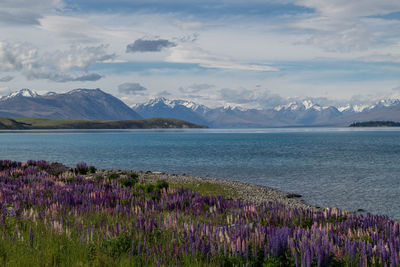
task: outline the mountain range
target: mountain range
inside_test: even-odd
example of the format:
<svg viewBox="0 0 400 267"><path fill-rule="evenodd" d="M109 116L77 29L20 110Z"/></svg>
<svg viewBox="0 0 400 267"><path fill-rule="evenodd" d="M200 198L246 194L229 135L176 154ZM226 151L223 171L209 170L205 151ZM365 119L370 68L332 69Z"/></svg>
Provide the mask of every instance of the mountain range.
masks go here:
<svg viewBox="0 0 400 267"><path fill-rule="evenodd" d="M23 89L0 98L0 116L7 117L36 117L52 119L115 120L124 120L144 118L173 118L211 127L218 128L280 127L295 126L347 126L353 122L366 121L388 121L400 121L400 99L386 99L379 101L373 105L346 105L337 107L333 106L322 106L309 100L297 101L267 109L244 109L237 107L223 107L211 108L188 100L171 100L164 98L158 98L152 99L147 102L130 107L117 98L98 89L76 89L66 93L57 94L52 92L42 95L28 89Z"/></svg>
<svg viewBox="0 0 400 267"><path fill-rule="evenodd" d="M339 107L331 106L322 106L309 100L291 102L285 105L277 106L273 108L261 110L257 109L243 109L236 107L221 107L212 109L195 103L190 101L180 100L170 100L163 98L155 98L146 103L136 105L132 108L144 118L157 117L167 117L190 121L194 123L202 124L212 127L218 128L273 127L302 126L347 126L352 123L357 121L380 120L387 120L400 121L400 101L391 99L383 100L379 101L373 105L368 106L352 105L347 105Z"/></svg>

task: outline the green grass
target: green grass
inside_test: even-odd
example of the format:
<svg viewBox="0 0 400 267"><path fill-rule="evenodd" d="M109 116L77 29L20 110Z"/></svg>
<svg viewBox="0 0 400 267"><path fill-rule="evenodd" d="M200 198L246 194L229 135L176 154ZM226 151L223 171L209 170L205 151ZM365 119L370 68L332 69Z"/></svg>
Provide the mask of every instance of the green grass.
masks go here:
<svg viewBox="0 0 400 267"><path fill-rule="evenodd" d="M23 129L27 127L29 127L29 125L25 125L24 123L18 122L12 119L1 117L0 118L0 129Z"/></svg>
<svg viewBox="0 0 400 267"><path fill-rule="evenodd" d="M0 129L136 129L159 128L205 128L205 126L198 125L183 121L174 119L162 118L141 119L135 120L120 120L116 121L100 120L56 120L41 118L22 117L14 118L6 118L0 117Z"/></svg>

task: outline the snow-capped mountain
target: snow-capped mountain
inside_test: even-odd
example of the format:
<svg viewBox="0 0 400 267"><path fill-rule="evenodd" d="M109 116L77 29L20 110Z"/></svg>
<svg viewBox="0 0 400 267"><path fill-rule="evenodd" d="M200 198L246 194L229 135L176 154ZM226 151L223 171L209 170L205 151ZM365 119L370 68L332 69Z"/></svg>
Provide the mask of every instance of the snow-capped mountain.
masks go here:
<svg viewBox="0 0 400 267"><path fill-rule="evenodd" d="M203 116L204 112L206 112L208 108L202 105L197 104L193 102L184 100L171 100L161 97L163 98L158 98L152 99L145 103L133 106L133 110L140 114L144 118L150 118L154 117L165 118L173 118L192 122L198 124L208 125L207 120L205 120Z"/></svg>
<svg viewBox="0 0 400 267"><path fill-rule="evenodd" d="M135 119L140 118L139 115L119 99L98 89L78 89L62 94L53 93L42 95L37 94L34 90L23 89L1 98L0 103L0 116L7 117L37 117L55 119L81 119L104 120L112 120Z"/></svg>
<svg viewBox="0 0 400 267"><path fill-rule="evenodd" d="M342 115L341 114L336 107L330 106L323 106L314 103L310 100L304 100L300 101L291 102L285 105L278 106L273 109L274 113L273 118L280 121L292 126L299 125L312 125L337 118Z"/></svg>
<svg viewBox="0 0 400 267"><path fill-rule="evenodd" d="M158 97L160 98L155 98L150 100L146 103L140 104L133 107L134 109L139 107L141 106L156 107L154 106L164 105L169 107L172 108L180 106L183 106L194 111L203 111L208 109L206 106L198 104L192 101L184 100L170 100L163 97Z"/></svg>
<svg viewBox="0 0 400 267"><path fill-rule="evenodd" d="M268 127L291 126L330 126L340 125L345 126L352 122L362 120L368 120L369 116L376 118L383 118L387 116L391 118L396 118L397 112L391 111L390 115L376 115L382 114L394 107L400 107L400 101L395 99L388 99L379 101L372 105L346 105L338 107L332 106L323 106L316 103L309 99L289 102L288 104L277 106L273 108L261 110L255 109L245 109L228 105L217 108L209 108L191 101L181 100L171 100L164 98L157 98L151 100L144 104L136 105L133 109L145 118L156 117L168 117L185 120L195 123L204 124L211 127ZM400 121L400 111L399 114L397 121Z"/></svg>
<svg viewBox="0 0 400 267"><path fill-rule="evenodd" d="M305 100L301 101L297 101L291 102L285 105L281 105L274 108L273 109L277 111L299 111L314 110L321 111L325 109L327 109L330 107L323 107L318 104L313 103L311 100Z"/></svg>
<svg viewBox="0 0 400 267"><path fill-rule="evenodd" d="M0 97L0 101L2 101L16 97L28 97L32 98L40 96L39 95L36 91L25 88L24 88L19 91L14 92L6 96Z"/></svg>
<svg viewBox="0 0 400 267"><path fill-rule="evenodd" d="M351 114L365 112L386 108L400 104L400 100L398 99L382 99L373 104L358 104L352 105L348 104L343 106L338 107L338 109L341 113L346 114Z"/></svg>

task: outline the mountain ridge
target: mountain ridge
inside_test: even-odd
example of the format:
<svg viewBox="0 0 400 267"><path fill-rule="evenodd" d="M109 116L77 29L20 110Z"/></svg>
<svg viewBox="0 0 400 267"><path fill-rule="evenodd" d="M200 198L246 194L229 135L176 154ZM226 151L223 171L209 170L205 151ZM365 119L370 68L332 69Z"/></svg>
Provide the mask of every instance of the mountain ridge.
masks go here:
<svg viewBox="0 0 400 267"><path fill-rule="evenodd" d="M23 89L18 92L13 93L0 99L0 116L7 117L38 117L52 119L79 119L102 120L117 120L138 119L142 117L134 111L119 99L97 88L98 89L75 89L65 93L59 94L54 93L50 94L40 95L34 91L27 89Z"/></svg>
<svg viewBox="0 0 400 267"><path fill-rule="evenodd" d="M210 108L192 101L176 99L172 100L162 97L151 99L145 103L137 104L132 107L128 106L119 99L99 89L89 89L79 88L63 93L57 93L51 92L41 95L34 91L25 88L0 98L0 116L7 117L38 117L52 119L79 119L102 120L123 120L145 118L171 118L216 128L239 128L315 126L347 126L352 123L373 120L391 120L396 121L400 120L400 99L383 99L371 105L360 105L324 106L307 99L289 102L285 104L266 109L248 109L228 105L214 108Z"/></svg>
<svg viewBox="0 0 400 267"><path fill-rule="evenodd" d="M164 98L150 99L147 103L138 104L132 107L137 112L145 118L167 116L179 119L185 119L191 121L187 116L191 114L196 117L195 122L200 122L211 127L223 128L230 127L273 127L296 126L345 126L356 121L366 120L370 117L382 120L387 117L391 119L400 119L400 100L392 99L379 101L373 105L368 106L350 105L344 107L324 106L312 102L311 100L293 101L287 104L268 109L246 109L228 106L214 108L210 108L190 101L182 100L171 100ZM398 110L393 111L398 105ZM393 114L389 113L391 109Z"/></svg>

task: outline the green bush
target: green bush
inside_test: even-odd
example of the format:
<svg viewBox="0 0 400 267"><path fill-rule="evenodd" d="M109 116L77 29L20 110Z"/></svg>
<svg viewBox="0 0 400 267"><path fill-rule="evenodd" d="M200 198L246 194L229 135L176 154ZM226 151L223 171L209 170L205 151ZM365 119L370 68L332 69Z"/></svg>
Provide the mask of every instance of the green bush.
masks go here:
<svg viewBox="0 0 400 267"><path fill-rule="evenodd" d="M102 247L105 252L105 253L114 258L116 258L122 255L123 254L128 252L131 247L131 241L129 237L125 234L120 234L118 237L103 241Z"/></svg>
<svg viewBox="0 0 400 267"><path fill-rule="evenodd" d="M85 164L87 163L81 162L76 165L76 170L78 174L85 175L88 173L89 169L87 165Z"/></svg>
<svg viewBox="0 0 400 267"><path fill-rule="evenodd" d="M119 178L119 174L115 173L113 173L111 174L107 177L111 180Z"/></svg>
<svg viewBox="0 0 400 267"><path fill-rule="evenodd" d="M124 178L126 179L122 179L119 181L122 186L127 187L133 187L135 184L136 182L137 181L129 178Z"/></svg>
<svg viewBox="0 0 400 267"><path fill-rule="evenodd" d="M156 184L156 189L160 191L163 189L163 188L168 189L169 185L166 181L162 180L163 181L158 181Z"/></svg>
<svg viewBox="0 0 400 267"><path fill-rule="evenodd" d="M138 174L133 172L133 174L132 172L129 176L133 179L136 180L140 177L139 176Z"/></svg>
<svg viewBox="0 0 400 267"><path fill-rule="evenodd" d="M96 173L97 169L93 166L90 166L89 169L89 173L93 174Z"/></svg>

